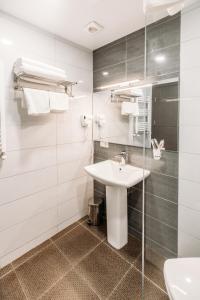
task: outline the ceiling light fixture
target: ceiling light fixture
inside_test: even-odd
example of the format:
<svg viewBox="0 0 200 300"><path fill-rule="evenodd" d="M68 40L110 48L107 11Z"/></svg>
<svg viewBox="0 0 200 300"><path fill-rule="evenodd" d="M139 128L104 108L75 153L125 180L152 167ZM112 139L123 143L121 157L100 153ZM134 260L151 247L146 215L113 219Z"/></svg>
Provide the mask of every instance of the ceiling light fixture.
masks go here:
<svg viewBox="0 0 200 300"><path fill-rule="evenodd" d="M122 87L128 86L128 87L132 84L140 82L140 80L138 79L136 79L134 80L122 82L117 83L103 86L98 87L96 88L101 90L110 88L119 87L119 88Z"/></svg>

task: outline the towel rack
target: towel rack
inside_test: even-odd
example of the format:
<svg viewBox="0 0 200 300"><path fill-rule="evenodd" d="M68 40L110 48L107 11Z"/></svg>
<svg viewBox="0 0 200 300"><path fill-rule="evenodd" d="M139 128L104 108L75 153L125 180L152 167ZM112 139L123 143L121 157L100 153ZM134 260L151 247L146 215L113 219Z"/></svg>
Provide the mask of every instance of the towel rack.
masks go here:
<svg viewBox="0 0 200 300"><path fill-rule="evenodd" d="M58 81L48 80L42 77L40 77L24 74L26 73L22 73L19 75L14 75L14 89L17 90L22 91L25 87L29 88L31 83L31 88L36 89L60 92L68 94L71 97L73 97L72 88L74 85L78 84L77 82L65 81Z"/></svg>

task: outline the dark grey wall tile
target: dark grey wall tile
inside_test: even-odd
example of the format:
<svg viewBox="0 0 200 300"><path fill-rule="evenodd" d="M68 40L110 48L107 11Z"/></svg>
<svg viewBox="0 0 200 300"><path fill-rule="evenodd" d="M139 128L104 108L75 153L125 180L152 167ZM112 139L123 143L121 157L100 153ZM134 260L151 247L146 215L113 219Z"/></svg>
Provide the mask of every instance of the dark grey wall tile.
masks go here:
<svg viewBox="0 0 200 300"><path fill-rule="evenodd" d="M127 58L128 60L137 58L145 55L145 30L143 29L136 32L135 32L127 37Z"/></svg>
<svg viewBox="0 0 200 300"><path fill-rule="evenodd" d="M177 72L179 72L180 66L180 47L176 45L177 46L172 46L164 49L156 50L148 54L147 55L147 77L150 78L159 79L160 75L171 74ZM159 57L163 57L165 59L162 61L157 61Z"/></svg>
<svg viewBox="0 0 200 300"><path fill-rule="evenodd" d="M101 47L94 50L93 52L98 52L102 50L104 50L115 45L119 43L126 42L126 38L128 37L125 36L119 39L115 40L114 41L104 45L104 46Z"/></svg>
<svg viewBox="0 0 200 300"><path fill-rule="evenodd" d="M151 240L147 238L145 240L145 253L148 260L149 256L149 249L151 249L156 253L159 255L160 255L166 258L175 258L177 257L177 253L175 253L172 251L170 251L170 250L160 246L159 244L154 241Z"/></svg>
<svg viewBox="0 0 200 300"><path fill-rule="evenodd" d="M178 110L179 106L178 91L178 82L177 82L172 85L162 85L153 87L152 94L152 124L156 125L157 126L178 126Z"/></svg>
<svg viewBox="0 0 200 300"><path fill-rule="evenodd" d="M151 173L151 175L147 178L146 183L146 191L156 196L166 199L175 203L179 202L178 201L178 179L174 177L168 176L162 174L156 173Z"/></svg>
<svg viewBox="0 0 200 300"><path fill-rule="evenodd" d="M134 79L144 80L144 56L129 60L127 62L127 80L136 80Z"/></svg>
<svg viewBox="0 0 200 300"><path fill-rule="evenodd" d="M178 154L177 152L169 151L164 151L162 152L162 156L160 160L154 160L153 157L152 149L146 149L145 152L145 160L143 157L143 149L138 147L128 146L127 153L128 151L129 159L129 163L135 166L139 167L143 167L146 169L150 170L151 172L155 172L160 173L171 176L176 177L178 176Z"/></svg>
<svg viewBox="0 0 200 300"><path fill-rule="evenodd" d="M118 82L125 81L126 79L126 67L125 63L121 63L116 65L108 67L107 67L98 71L95 71L93 74L93 85L94 89L95 89L101 86L112 84ZM103 76L103 72L106 71L109 73L108 76Z"/></svg>
<svg viewBox="0 0 200 300"><path fill-rule="evenodd" d="M172 227L177 228L178 214L178 208L177 204L175 204L169 201L163 200L163 199L153 195L145 193L145 214L146 214L161 222L162 222Z"/></svg>
<svg viewBox="0 0 200 300"><path fill-rule="evenodd" d="M93 59L93 67L94 71L98 70L99 69L105 68L108 66L120 63L120 62L124 62L126 58L126 42L124 41L125 42L118 43L114 45L109 47L103 48L100 50L94 52Z"/></svg>
<svg viewBox="0 0 200 300"><path fill-rule="evenodd" d="M172 227L177 228L178 214L178 209L177 204L175 204L171 202L148 193L145 193L145 214L154 218L155 219ZM137 210L142 212L142 190L133 188L129 194L128 200L128 204L130 208L133 207L131 208L137 209Z"/></svg>
<svg viewBox="0 0 200 300"><path fill-rule="evenodd" d="M160 173L171 176L176 177L178 177L178 152L168 151L164 151L162 152L162 156L160 160L154 160L153 157L152 149L146 149L145 158L145 168L151 171L152 172Z"/></svg>
<svg viewBox="0 0 200 300"><path fill-rule="evenodd" d="M147 36L146 34L147 40L147 52L149 52L153 51L157 49L165 48L171 46L175 44L180 44L180 18L178 15L177 17L173 19L167 20L165 22L161 22L156 24L153 24L147 27Z"/></svg>
<svg viewBox="0 0 200 300"><path fill-rule="evenodd" d="M166 225L158 221L153 219L150 217L146 216L145 219L145 232L146 236L160 245L170 250L175 253L177 253L177 230Z"/></svg>
<svg viewBox="0 0 200 300"><path fill-rule="evenodd" d="M129 209L128 210L128 226L130 226L136 230L138 232L142 232L142 214L131 208Z"/></svg>
<svg viewBox="0 0 200 300"><path fill-rule="evenodd" d="M165 148L166 150L177 151L178 149L178 134L179 128L174 126L157 126L153 125L152 128L152 138L156 138L158 140L164 139L165 141Z"/></svg>

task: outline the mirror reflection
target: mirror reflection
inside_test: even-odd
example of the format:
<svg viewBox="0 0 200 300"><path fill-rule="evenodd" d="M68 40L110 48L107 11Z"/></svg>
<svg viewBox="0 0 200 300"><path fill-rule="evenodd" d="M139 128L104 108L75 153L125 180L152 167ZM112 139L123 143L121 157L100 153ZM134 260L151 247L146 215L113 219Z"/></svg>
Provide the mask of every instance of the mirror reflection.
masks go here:
<svg viewBox="0 0 200 300"><path fill-rule="evenodd" d="M168 79L140 85L132 82L126 82L103 87L104 90L94 93L93 97L94 126L94 140L104 142L115 143L140 147L143 147L144 139L146 148L151 148L151 145L157 147L156 143L161 143L162 149L177 151L178 125L178 77Z"/></svg>

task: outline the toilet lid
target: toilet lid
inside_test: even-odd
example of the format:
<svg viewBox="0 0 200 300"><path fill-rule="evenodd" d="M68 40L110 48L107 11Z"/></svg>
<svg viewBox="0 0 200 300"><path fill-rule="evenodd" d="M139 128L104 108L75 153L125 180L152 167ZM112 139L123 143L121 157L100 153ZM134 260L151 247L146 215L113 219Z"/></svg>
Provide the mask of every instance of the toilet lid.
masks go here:
<svg viewBox="0 0 200 300"><path fill-rule="evenodd" d="M166 261L164 267L164 271L165 281L169 295L173 300L200 300L200 258L179 258L177 259L170 259Z"/></svg>

